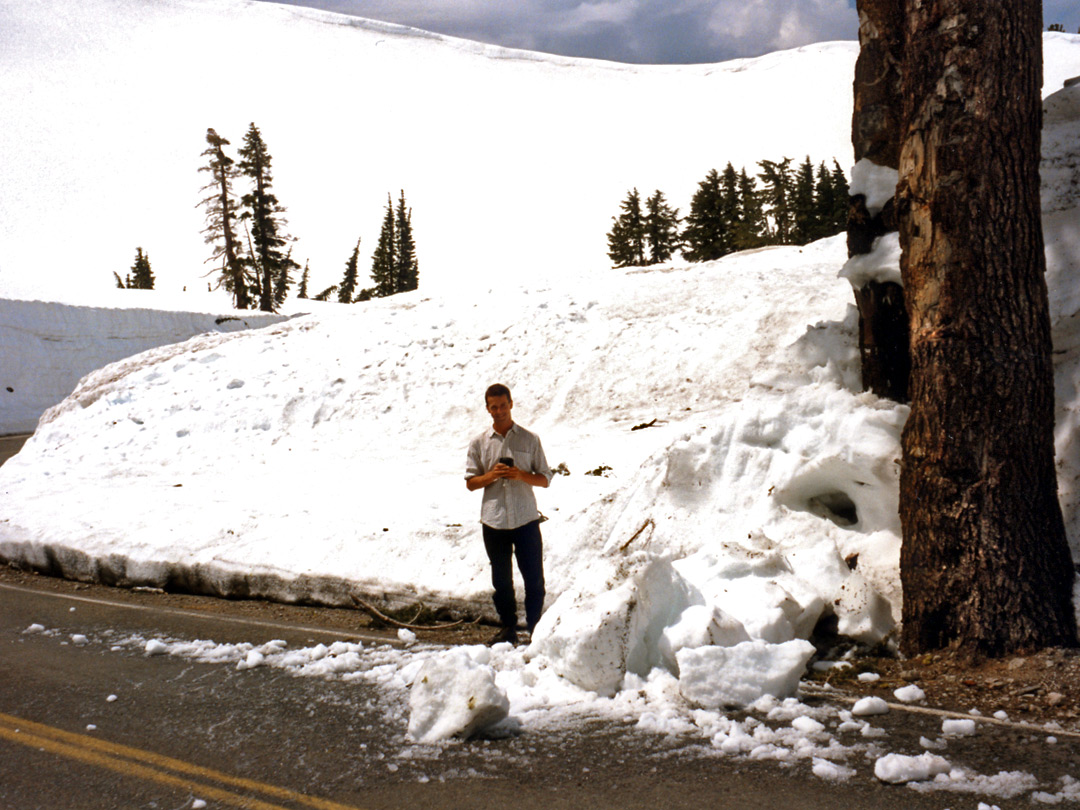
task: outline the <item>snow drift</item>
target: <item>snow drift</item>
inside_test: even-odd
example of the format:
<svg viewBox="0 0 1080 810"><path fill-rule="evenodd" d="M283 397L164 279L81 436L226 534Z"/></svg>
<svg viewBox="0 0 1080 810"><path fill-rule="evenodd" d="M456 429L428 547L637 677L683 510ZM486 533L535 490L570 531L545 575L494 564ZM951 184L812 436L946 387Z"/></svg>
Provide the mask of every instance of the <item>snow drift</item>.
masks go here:
<svg viewBox="0 0 1080 810"><path fill-rule="evenodd" d="M905 408L861 392L850 285L838 276L846 257L843 236L810 245L742 253L712 263L611 271L596 262L589 273L567 280L564 264L526 263L492 275L482 262L453 265L461 290L421 291L356 306L332 308L253 331L200 335L182 344L158 347L87 375L68 399L46 412L24 451L0 469L0 557L65 577L344 605L354 589L390 602L419 601L490 612L487 566L476 522L479 504L462 485L467 438L486 424L481 392L494 380L512 386L517 420L541 434L549 460L563 472L542 494L550 602L527 655L580 689L609 694L644 683L657 671L681 678L688 698L711 704L752 700L753 689L728 694L701 680L702 662L721 661L747 681L788 691L808 652L804 641L822 624L868 644L886 639L899 615L897 461ZM1062 503L1075 553L1080 449L1075 443L1079 232L1075 198L1080 88L1072 87L1048 99L1044 201L1056 347ZM816 69L822 48L716 68L718 76ZM1054 41L1076 58L1077 37Z"/></svg>

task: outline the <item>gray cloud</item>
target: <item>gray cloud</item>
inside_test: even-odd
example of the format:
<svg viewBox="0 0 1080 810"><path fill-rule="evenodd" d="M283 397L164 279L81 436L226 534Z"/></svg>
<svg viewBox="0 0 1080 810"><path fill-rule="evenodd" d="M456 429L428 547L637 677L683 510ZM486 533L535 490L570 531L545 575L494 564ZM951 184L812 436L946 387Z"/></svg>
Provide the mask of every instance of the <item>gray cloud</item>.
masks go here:
<svg viewBox="0 0 1080 810"><path fill-rule="evenodd" d="M279 1L416 27L437 33L505 46L565 55L635 63L708 63L752 56L826 40L857 38L857 17L852 0L514 0L298 0ZM1075 0L1044 0L1045 24L1060 23L1072 34L1080 27L1080 7Z"/></svg>
<svg viewBox="0 0 1080 810"><path fill-rule="evenodd" d="M636 63L684 63L717 62L825 40L855 38L858 24L852 0L518 0L512 3L501 0L359 0L286 0L286 2L407 25L453 36L506 46L566 55Z"/></svg>

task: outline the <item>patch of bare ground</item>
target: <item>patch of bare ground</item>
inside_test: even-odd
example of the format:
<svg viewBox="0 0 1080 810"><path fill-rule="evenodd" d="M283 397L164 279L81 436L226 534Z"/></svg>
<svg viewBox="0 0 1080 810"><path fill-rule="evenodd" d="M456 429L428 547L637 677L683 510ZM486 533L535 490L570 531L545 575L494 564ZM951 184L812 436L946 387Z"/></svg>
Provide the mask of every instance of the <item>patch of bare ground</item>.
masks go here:
<svg viewBox="0 0 1080 810"><path fill-rule="evenodd" d="M896 703L895 690L911 684L917 685L927 696L919 705L966 714L974 710L987 717L1003 711L1011 721L1043 726L1054 722L1066 730L1080 732L1080 648L1054 648L997 659L975 659L949 651L922 655L914 658L869 657L857 659L849 668L836 668L812 675L812 682L831 685L853 696L877 696ZM857 678L864 672L877 673L881 678L870 683Z"/></svg>

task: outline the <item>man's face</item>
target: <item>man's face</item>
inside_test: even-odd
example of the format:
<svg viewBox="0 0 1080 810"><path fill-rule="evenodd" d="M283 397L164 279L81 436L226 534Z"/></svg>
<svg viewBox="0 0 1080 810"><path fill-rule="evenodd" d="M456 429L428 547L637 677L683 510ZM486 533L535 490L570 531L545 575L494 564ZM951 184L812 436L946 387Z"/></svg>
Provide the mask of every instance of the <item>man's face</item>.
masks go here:
<svg viewBox="0 0 1080 810"><path fill-rule="evenodd" d="M500 427L510 424L512 420L511 416L512 402L509 397L503 396L495 396L486 398L488 412L491 416L496 427Z"/></svg>

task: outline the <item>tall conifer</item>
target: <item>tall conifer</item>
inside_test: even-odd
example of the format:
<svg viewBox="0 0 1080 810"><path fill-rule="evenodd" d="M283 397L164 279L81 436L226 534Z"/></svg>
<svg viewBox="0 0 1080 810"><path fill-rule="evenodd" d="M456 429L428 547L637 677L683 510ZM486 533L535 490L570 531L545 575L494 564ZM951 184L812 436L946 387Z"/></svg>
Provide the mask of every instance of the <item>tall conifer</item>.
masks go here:
<svg viewBox="0 0 1080 810"><path fill-rule="evenodd" d="M418 286L418 277L419 273L411 222L412 210L406 207L405 196L402 189L395 215L395 286L394 293L416 290Z"/></svg>
<svg viewBox="0 0 1080 810"><path fill-rule="evenodd" d="M395 272L397 265L396 255L395 220L392 200L389 194L378 242L372 258L371 276L374 285L373 289L375 297L383 297L393 294L396 290Z"/></svg>
<svg viewBox="0 0 1080 810"><path fill-rule="evenodd" d="M677 209L671 209L660 190L656 190L653 196L648 199L646 204L645 233L649 251L648 264L662 263L670 259L680 244L678 229L679 219Z"/></svg>
<svg viewBox="0 0 1080 810"><path fill-rule="evenodd" d="M251 190L241 198L243 209L241 217L250 222L250 233L253 244L251 260L259 279L259 308L263 311L274 311L277 306L275 291L286 291L291 280L290 271L298 266L283 247L293 239L283 230L286 223L284 216L285 210L279 203L272 190L272 160L260 132L253 122L246 133L243 147L239 150L240 160L237 168L252 184Z"/></svg>
<svg viewBox="0 0 1080 810"><path fill-rule="evenodd" d="M720 175L715 169L711 169L704 180L698 183L698 188L691 200L690 212L686 219L686 226L683 231L682 238L686 247L683 252L686 259L693 262L711 261L723 256L732 251L730 228L731 223L725 219L723 185Z"/></svg>
<svg viewBox="0 0 1080 810"><path fill-rule="evenodd" d="M126 288L135 289L154 290L155 278L152 272L148 255L144 253L142 248L138 247L134 263L131 268L131 274Z"/></svg>
<svg viewBox="0 0 1080 810"><path fill-rule="evenodd" d="M645 220L642 210L639 192L635 187L621 204L622 213L614 219L612 230L608 234L609 249L608 254L615 267L641 266L646 264L645 253L646 236L645 231Z"/></svg>
<svg viewBox="0 0 1080 810"><path fill-rule="evenodd" d="M201 189L209 194L199 203L206 207L206 227L203 232L206 243L214 245L213 253L207 261L221 261L219 284L232 294L235 309L247 309L250 305L249 286L235 229L237 206L232 186L238 174L233 160L224 153L224 146L229 145L229 141L219 136L213 128L208 128L206 136L208 147L202 154L208 162L198 170L210 173L211 181Z"/></svg>
<svg viewBox="0 0 1080 810"><path fill-rule="evenodd" d="M357 285L358 279L358 264L360 240L358 239L355 247L347 263L343 279L337 290L339 303L352 303L353 299L353 295Z"/></svg>

